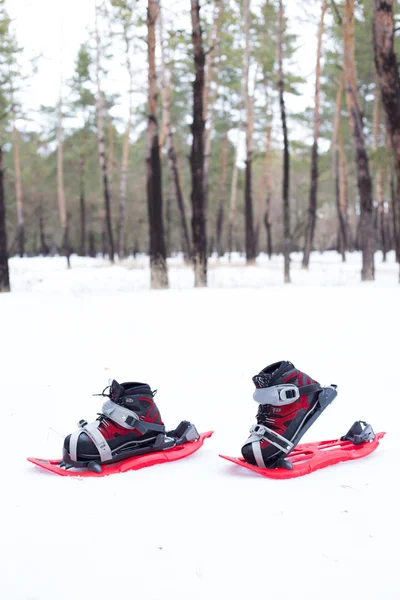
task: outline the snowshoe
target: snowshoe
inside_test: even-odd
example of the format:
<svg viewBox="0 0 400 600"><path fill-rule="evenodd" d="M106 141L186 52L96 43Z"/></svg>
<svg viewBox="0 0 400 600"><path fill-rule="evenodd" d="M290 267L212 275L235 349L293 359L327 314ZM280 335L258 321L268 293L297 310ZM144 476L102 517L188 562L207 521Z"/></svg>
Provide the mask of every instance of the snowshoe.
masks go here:
<svg viewBox="0 0 400 600"><path fill-rule="evenodd" d="M82 475L82 471L88 471L97 475L114 473L178 459L191 454L203 444L204 439L211 436L212 432L200 435L193 424L188 421L182 421L176 429L167 432L154 398L156 391L152 391L148 384L135 382L119 383L114 380L100 395L109 398L102 406L102 411L94 422L89 424L84 419L78 422L79 429L65 438L64 443L62 460L50 461L28 458L30 462L59 474L75 474ZM156 459L147 460L146 455L157 455Z"/></svg>
<svg viewBox="0 0 400 600"><path fill-rule="evenodd" d="M259 405L257 416L257 424L251 427L250 434L241 451L245 461L262 469L279 467L281 462L293 451L305 433L335 398L337 394L336 386L323 387L316 381L306 374L295 368L291 362L281 361L268 366L257 375L252 378L256 388L252 397Z"/></svg>
<svg viewBox="0 0 400 600"><path fill-rule="evenodd" d="M343 462L364 458L376 450L380 441L384 436L386 432L374 433L371 425L361 421L356 421L347 434L339 439L300 444L296 447L287 459L280 461L278 468L263 468L245 461L242 457L235 457L220 455L220 457L265 477L273 479L288 479L306 475L323 468Z"/></svg>

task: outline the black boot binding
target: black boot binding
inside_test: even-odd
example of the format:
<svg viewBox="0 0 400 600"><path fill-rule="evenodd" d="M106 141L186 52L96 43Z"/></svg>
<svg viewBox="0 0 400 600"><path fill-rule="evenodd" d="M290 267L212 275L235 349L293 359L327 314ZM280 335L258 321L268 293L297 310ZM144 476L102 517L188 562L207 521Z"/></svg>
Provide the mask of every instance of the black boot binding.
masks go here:
<svg viewBox="0 0 400 600"><path fill-rule="evenodd" d="M102 410L95 422L89 424L83 419L78 424L79 430L67 436L64 442L62 467L68 467L87 468L97 473L101 472L101 465L111 463L132 457L168 449L181 444L199 439L199 435L194 425L187 421L182 421L175 430L167 431L162 421L158 408L153 399L155 394L147 384L134 382L120 384L114 379L109 387L109 392L105 393L108 387L100 395L109 398L103 405Z"/></svg>

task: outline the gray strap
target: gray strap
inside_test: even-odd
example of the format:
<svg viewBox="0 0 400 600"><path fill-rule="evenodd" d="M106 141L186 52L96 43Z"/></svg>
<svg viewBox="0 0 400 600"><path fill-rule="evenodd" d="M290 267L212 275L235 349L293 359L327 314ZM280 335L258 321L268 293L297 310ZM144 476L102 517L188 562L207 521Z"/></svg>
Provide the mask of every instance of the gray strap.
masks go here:
<svg viewBox="0 0 400 600"><path fill-rule="evenodd" d="M130 410L125 407L118 405L111 400L108 400L103 404L102 413L111 418L115 422L127 429L136 429L143 433L149 430L164 433L165 431L165 426L147 422L140 420L139 416L134 411Z"/></svg>
<svg viewBox="0 0 400 600"><path fill-rule="evenodd" d="M272 386L265 388L256 389L253 394L253 398L258 404L265 405L280 406L290 404L299 399L300 395L299 388L293 384L279 384L281 385Z"/></svg>
<svg viewBox="0 0 400 600"><path fill-rule="evenodd" d="M266 466L264 462L261 450L260 442L259 441L255 441L253 442L252 443L252 448L254 457L259 468L266 468Z"/></svg>
<svg viewBox="0 0 400 600"><path fill-rule="evenodd" d="M88 424L83 427L83 431L85 431L90 437L96 446L100 455L101 463L112 459L112 452L110 447L107 441L104 437L101 432L98 428L98 422L93 422L95 423Z"/></svg>
<svg viewBox="0 0 400 600"><path fill-rule="evenodd" d="M71 458L75 463L77 460L77 448L79 437L83 431L84 430L80 429L71 434L69 442L69 453Z"/></svg>
<svg viewBox="0 0 400 600"><path fill-rule="evenodd" d="M72 461L77 462L78 460L77 456L78 456L77 448L80 435L86 432L94 443L100 455L101 462L107 461L112 459L112 451L107 441L97 427L98 423L87 424L71 434L69 444L69 453Z"/></svg>
<svg viewBox="0 0 400 600"><path fill-rule="evenodd" d="M257 425L252 426L250 430L250 436L247 443L259 442L264 439L273 445L286 454L287 454L294 448L294 444L275 431L263 425Z"/></svg>

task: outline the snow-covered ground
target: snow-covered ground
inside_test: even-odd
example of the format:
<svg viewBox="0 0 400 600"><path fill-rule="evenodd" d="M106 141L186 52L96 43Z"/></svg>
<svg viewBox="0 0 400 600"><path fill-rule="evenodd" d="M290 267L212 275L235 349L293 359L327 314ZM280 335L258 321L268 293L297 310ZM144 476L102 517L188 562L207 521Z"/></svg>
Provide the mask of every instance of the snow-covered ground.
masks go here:
<svg viewBox="0 0 400 600"><path fill-rule="evenodd" d="M1 433L0 599L9 600L137 600L192 600L262 598L286 600L348 600L362 596L374 600L399 600L400 525L398 472L400 399L398 388L400 323L399 319L400 289L394 256L384 265L378 253L376 282L360 284L360 257L354 254L344 266L336 253L313 254L310 273L300 270L299 256L293 255L292 285L282 285L282 259L260 258L256 267L246 268L241 258L210 263L208 289L193 289L193 274L178 258L170 261L170 291L150 291L147 260L143 257L110 267L106 261L72 258L72 269L67 272L63 258L11 259L12 293L0 295ZM358 419L368 420L376 430L388 432L377 451L367 458L334 466L299 479L274 482L219 459L218 453L238 455L258 409L252 399L252 376L269 363L287 359L323 384L337 383L339 396L302 441L340 437ZM158 390L157 403L168 428L185 419L193 421L200 431L216 431L197 454L183 461L99 479L63 478L44 473L26 461L26 456L59 457L64 436L73 431L79 419L93 420L101 407L101 398L91 396L102 391L109 379L145 381Z"/></svg>

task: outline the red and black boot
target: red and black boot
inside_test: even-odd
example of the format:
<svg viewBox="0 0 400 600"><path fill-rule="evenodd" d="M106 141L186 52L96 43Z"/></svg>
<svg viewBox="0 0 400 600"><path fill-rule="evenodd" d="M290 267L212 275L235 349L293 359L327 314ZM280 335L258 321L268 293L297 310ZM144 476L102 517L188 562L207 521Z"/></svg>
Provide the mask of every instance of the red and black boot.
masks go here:
<svg viewBox="0 0 400 600"><path fill-rule="evenodd" d="M250 436L242 448L242 455L246 462L256 465L261 468L290 467L285 459L296 446L305 433L337 395L336 386L324 387L307 375L295 368L291 362L281 361L268 366L257 375L252 378L256 388L252 398L260 405L256 417L258 423L250 428Z"/></svg>
<svg viewBox="0 0 400 600"><path fill-rule="evenodd" d="M102 412L98 414L97 420L89 424L83 420L78 423L79 429L65 438L63 452L63 463L68 466L79 467L86 467L96 472L102 471L100 465L122 460L134 456L167 449L179 444L198 439L199 436L193 424L183 420L175 430L167 432L154 398L155 393L148 384L135 382L119 383L113 380L110 386L100 394L109 398L103 405Z"/></svg>

